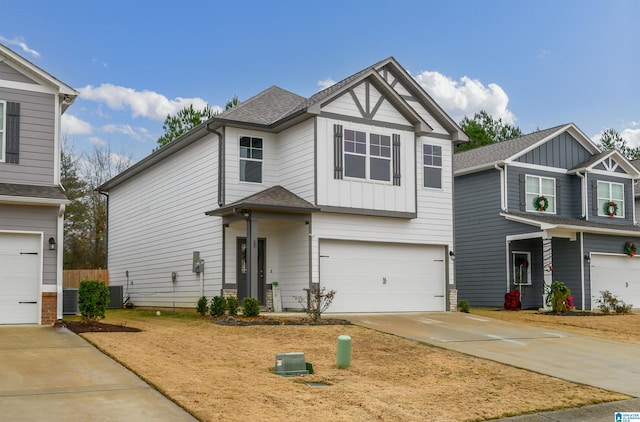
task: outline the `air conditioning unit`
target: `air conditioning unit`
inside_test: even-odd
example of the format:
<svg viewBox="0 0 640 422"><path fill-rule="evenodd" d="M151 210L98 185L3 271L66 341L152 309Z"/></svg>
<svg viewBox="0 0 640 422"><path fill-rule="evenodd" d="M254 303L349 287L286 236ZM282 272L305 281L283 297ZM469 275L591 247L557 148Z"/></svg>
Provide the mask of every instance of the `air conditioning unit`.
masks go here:
<svg viewBox="0 0 640 422"><path fill-rule="evenodd" d="M305 360L304 353L300 352L292 352L288 353L276 354L275 374L285 376L304 375L309 374Z"/></svg>
<svg viewBox="0 0 640 422"><path fill-rule="evenodd" d="M63 288L63 315L74 315L79 312L78 299L78 288Z"/></svg>
<svg viewBox="0 0 640 422"><path fill-rule="evenodd" d="M108 286L110 295L110 300L107 309L119 309L123 308L123 286Z"/></svg>

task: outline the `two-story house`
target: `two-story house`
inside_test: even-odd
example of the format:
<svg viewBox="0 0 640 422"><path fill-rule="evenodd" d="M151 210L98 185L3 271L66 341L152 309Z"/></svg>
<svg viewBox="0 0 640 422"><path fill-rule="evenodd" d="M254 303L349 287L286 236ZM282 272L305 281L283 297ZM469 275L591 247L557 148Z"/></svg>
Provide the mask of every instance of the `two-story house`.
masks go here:
<svg viewBox="0 0 640 422"><path fill-rule="evenodd" d="M472 306L503 306L505 293L513 289L521 290L523 308L539 308L544 306L544 285L556 280L562 281L571 289L577 309L596 309L603 290L609 290L627 303L640 307L640 259L631 255L632 247L640 242L640 229L636 224L634 183L640 178L640 173L627 159L617 152L602 152L575 124L566 124L454 155L455 203L456 278L459 298L469 300Z"/></svg>
<svg viewBox="0 0 640 422"><path fill-rule="evenodd" d="M320 286L337 292L330 312L400 311L440 311L456 306L453 272L453 189L452 152L455 145L468 139L458 126L393 58L385 59L308 98L273 86L177 138L99 188L108 195L108 263L111 285L124 285L125 296L136 306L193 307L200 296L231 295L257 298L262 305L269 305L273 285L277 282L281 303L272 304L277 309L301 309L298 298L307 296L303 289Z"/></svg>
<svg viewBox="0 0 640 422"><path fill-rule="evenodd" d="M60 118L77 96L77 92L0 43L0 324L42 323L49 324L62 317L62 251L64 209L68 201L60 185Z"/></svg>

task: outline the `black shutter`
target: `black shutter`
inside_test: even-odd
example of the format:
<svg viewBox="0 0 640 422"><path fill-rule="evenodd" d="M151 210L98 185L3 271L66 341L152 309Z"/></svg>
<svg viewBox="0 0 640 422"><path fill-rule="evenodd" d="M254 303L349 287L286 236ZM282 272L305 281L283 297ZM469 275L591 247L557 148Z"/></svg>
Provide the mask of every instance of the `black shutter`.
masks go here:
<svg viewBox="0 0 640 422"><path fill-rule="evenodd" d="M519 180L520 190L520 211L525 212L526 210L526 178L525 174L520 174Z"/></svg>
<svg viewBox="0 0 640 422"><path fill-rule="evenodd" d="M556 215L560 215L560 205L559 207L561 194L560 193L560 181L556 179L555 194L555 211Z"/></svg>
<svg viewBox="0 0 640 422"><path fill-rule="evenodd" d="M393 186L401 186L401 172L400 149L400 134L392 134L392 152L393 174Z"/></svg>
<svg viewBox="0 0 640 422"><path fill-rule="evenodd" d="M597 185L597 180L592 180L592 208L593 216L598 216L598 206Z"/></svg>
<svg viewBox="0 0 640 422"><path fill-rule="evenodd" d="M7 109L6 114L6 153L5 162L17 164L19 163L19 145L20 123L20 104L15 102L7 102L6 105Z"/></svg>
<svg viewBox="0 0 640 422"><path fill-rule="evenodd" d="M342 125L334 124L334 179L343 179L343 129Z"/></svg>

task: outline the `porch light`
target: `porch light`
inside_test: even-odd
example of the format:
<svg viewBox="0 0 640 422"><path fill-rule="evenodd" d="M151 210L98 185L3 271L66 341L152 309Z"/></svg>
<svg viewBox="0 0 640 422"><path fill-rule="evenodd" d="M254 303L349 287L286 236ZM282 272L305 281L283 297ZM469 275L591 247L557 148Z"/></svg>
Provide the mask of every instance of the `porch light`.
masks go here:
<svg viewBox="0 0 640 422"><path fill-rule="evenodd" d="M54 238L52 237L50 237L48 241L50 251L51 250L55 250L56 248L56 242Z"/></svg>
<svg viewBox="0 0 640 422"><path fill-rule="evenodd" d="M449 255L452 260L455 260L455 253L453 251L449 251Z"/></svg>
<svg viewBox="0 0 640 422"><path fill-rule="evenodd" d="M590 265L591 261L590 255L586 254L584 255L584 259L587 265Z"/></svg>

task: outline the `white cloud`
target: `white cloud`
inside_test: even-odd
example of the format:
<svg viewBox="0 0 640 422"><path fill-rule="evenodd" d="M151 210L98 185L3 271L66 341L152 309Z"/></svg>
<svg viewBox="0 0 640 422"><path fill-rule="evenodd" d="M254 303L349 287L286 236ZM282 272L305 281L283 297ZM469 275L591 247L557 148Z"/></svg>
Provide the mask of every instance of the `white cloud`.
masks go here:
<svg viewBox="0 0 640 422"><path fill-rule="evenodd" d="M162 121L169 115L173 115L182 109L192 104L195 109L203 109L207 104L202 98L188 98L176 97L173 101L158 93L151 91L138 91L134 89L110 84L102 84L101 86L95 87L88 85L79 89L81 99L96 101L105 103L110 108L116 110L121 110L126 107L130 108L132 117L144 117L155 120Z"/></svg>
<svg viewBox="0 0 640 422"><path fill-rule="evenodd" d="M90 143L94 145L103 146L107 145L107 142L100 138L96 137L88 137L87 140Z"/></svg>
<svg viewBox="0 0 640 422"><path fill-rule="evenodd" d="M76 117L70 114L63 114L61 120L62 132L66 135L86 135L92 133L92 129L91 124Z"/></svg>
<svg viewBox="0 0 640 422"><path fill-rule="evenodd" d="M317 86L318 86L323 90L335 84L336 82L330 78L324 80L320 80L317 82Z"/></svg>
<svg viewBox="0 0 640 422"><path fill-rule="evenodd" d="M620 132L621 137L626 140L630 147L640 147L640 129L635 129L627 128Z"/></svg>
<svg viewBox="0 0 640 422"><path fill-rule="evenodd" d="M7 45L12 46L16 46L21 47L22 51L33 56L34 57L39 58L41 53L28 47L22 36L17 37L10 39L0 36L0 41Z"/></svg>
<svg viewBox="0 0 640 422"><path fill-rule="evenodd" d="M509 97L499 85L492 83L485 86L481 81L464 76L458 82L438 72L424 71L415 76L416 80L443 109L458 123L465 116L471 117L479 111L484 110L495 118L501 118L505 123L512 124L516 121L516 117L508 108Z"/></svg>
<svg viewBox="0 0 640 422"><path fill-rule="evenodd" d="M108 133L120 133L137 140L143 141L150 138L151 136L149 132L146 128L142 127L133 127L127 124L110 124L102 127L102 130Z"/></svg>

